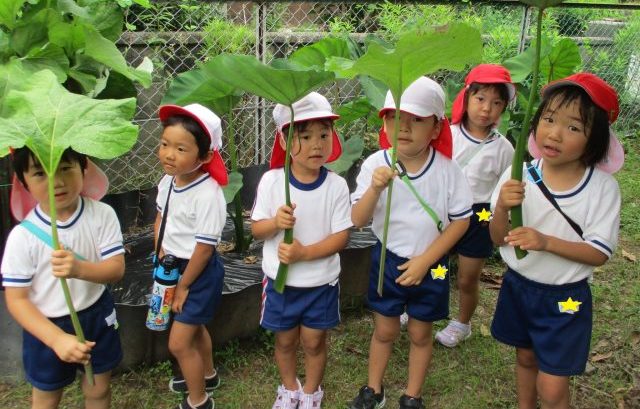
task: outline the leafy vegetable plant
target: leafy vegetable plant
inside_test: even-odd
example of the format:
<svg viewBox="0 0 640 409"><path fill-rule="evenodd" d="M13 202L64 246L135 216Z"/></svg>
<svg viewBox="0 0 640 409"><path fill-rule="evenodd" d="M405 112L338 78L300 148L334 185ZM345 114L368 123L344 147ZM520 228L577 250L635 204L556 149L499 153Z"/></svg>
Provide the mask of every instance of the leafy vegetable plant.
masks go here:
<svg viewBox="0 0 640 409"><path fill-rule="evenodd" d="M22 77L18 68L14 66L0 66L0 86L12 88L2 100L0 115L0 157L8 155L10 148L28 147L40 162L48 178L50 218L57 221L54 191L54 178L64 150L72 147L77 152L103 159L111 159L128 151L137 140L137 127L130 123L135 111L136 102L134 98L119 100L99 100L71 93L59 84L58 79L52 71L44 70L28 75L22 71ZM66 303L69 309L74 329L79 342L86 341L71 299L66 279L60 279ZM60 248L56 223L51 223L51 233L54 248ZM88 381L93 384L92 367L90 363L85 366ZM11 82L21 80L15 77L28 78L24 83L15 84Z"/></svg>

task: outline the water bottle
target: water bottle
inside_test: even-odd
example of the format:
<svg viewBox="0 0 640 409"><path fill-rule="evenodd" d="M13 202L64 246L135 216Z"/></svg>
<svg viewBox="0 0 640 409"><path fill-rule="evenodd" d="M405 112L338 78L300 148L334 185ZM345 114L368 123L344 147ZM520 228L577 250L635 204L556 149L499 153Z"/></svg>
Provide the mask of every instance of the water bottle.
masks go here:
<svg viewBox="0 0 640 409"><path fill-rule="evenodd" d="M146 323L147 328L157 331L162 331L168 329L170 323L171 311L171 307L176 286L179 279L179 274L178 259L170 254L166 254L160 261L154 270L154 280L151 297L149 303L149 308Z"/></svg>

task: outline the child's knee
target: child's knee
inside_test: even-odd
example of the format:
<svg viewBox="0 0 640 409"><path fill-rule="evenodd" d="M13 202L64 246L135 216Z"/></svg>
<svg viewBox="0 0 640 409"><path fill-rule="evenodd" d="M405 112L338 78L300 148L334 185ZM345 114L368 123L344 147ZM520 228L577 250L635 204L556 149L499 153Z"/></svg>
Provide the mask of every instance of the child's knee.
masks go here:
<svg viewBox="0 0 640 409"><path fill-rule="evenodd" d="M192 349L192 345L191 340L187 340L186 338L176 337L170 337L168 345L168 348L171 354L176 357L182 355Z"/></svg>
<svg viewBox="0 0 640 409"><path fill-rule="evenodd" d="M543 407L551 407L555 408L560 407L568 407L569 401L569 384L568 377L556 376L543 373L539 373L537 381L537 391L541 401L543 403Z"/></svg>
<svg viewBox="0 0 640 409"><path fill-rule="evenodd" d="M110 398L111 390L109 381L104 382L100 382L96 376L95 380L94 385L90 385L85 381L82 386L83 394L86 400L91 401L104 401Z"/></svg>
<svg viewBox="0 0 640 409"><path fill-rule="evenodd" d="M32 409L53 409L57 408L59 404L62 397L62 389L54 391L44 391L33 387L32 394Z"/></svg>
<svg viewBox="0 0 640 409"><path fill-rule="evenodd" d="M384 326L380 325L376 325L374 329L373 337L375 341L383 343L389 343L395 341L399 335L400 329L399 324L396 329L396 327Z"/></svg>
<svg viewBox="0 0 640 409"><path fill-rule="evenodd" d="M530 349L518 348L516 354L516 360L518 365L524 368L531 369L537 369L537 361L534 352Z"/></svg>

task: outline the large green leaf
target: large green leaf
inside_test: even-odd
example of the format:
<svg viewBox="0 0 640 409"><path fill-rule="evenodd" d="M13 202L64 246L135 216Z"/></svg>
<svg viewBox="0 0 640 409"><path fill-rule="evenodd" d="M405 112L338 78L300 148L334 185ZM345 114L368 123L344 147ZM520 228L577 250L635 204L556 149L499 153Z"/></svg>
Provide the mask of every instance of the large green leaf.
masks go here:
<svg viewBox="0 0 640 409"><path fill-rule="evenodd" d="M320 86L334 79L333 73L310 69L306 70L282 60L275 60L271 66L259 62L255 57L244 55L232 55L224 54L217 57L215 66L211 66L209 71L216 79L224 82L231 86L284 105L290 105Z"/></svg>
<svg viewBox="0 0 640 409"><path fill-rule="evenodd" d="M17 59L13 59L8 63L0 66L0 116L4 116L8 114L8 108L6 104L6 97L11 89L23 83L23 81L26 76L24 69L23 71L22 63Z"/></svg>
<svg viewBox="0 0 640 409"><path fill-rule="evenodd" d="M226 203L228 204L232 202L237 193L239 192L242 187L243 183L243 175L239 172L235 171L229 173L229 183L222 188Z"/></svg>
<svg viewBox="0 0 640 409"><path fill-rule="evenodd" d="M57 45L49 43L42 47L33 48L22 60L24 69L29 73L36 72L45 69L49 69L56 75L58 82L63 83L67 78L67 72L69 69L69 61L63 49Z"/></svg>
<svg viewBox="0 0 640 409"><path fill-rule="evenodd" d="M2 0L0 3L0 25L3 25L10 29L10 30L14 28L16 23L16 19L18 12L22 7L27 0Z"/></svg>
<svg viewBox="0 0 640 409"><path fill-rule="evenodd" d="M503 64L509 71L513 82L518 83L522 83L530 76L533 71L533 68L535 64L536 41L534 40L531 45L523 52L515 56L504 61ZM541 43L540 58L545 59L551 53L552 49L550 38L543 37Z"/></svg>
<svg viewBox="0 0 640 409"><path fill-rule="evenodd" d="M399 101L402 93L411 83L421 76L442 69L457 71L464 69L467 65L480 62L482 54L482 40L478 30L463 24L453 24L443 29L439 29L428 32L411 31L403 35L398 41L395 48L391 49L374 42L370 44L367 52L350 67L344 65L343 68L347 68L346 73L366 75L380 81L388 86L395 100Z"/></svg>
<svg viewBox="0 0 640 409"><path fill-rule="evenodd" d="M190 103L199 103L211 108L219 115L230 112L239 102L241 98L242 92L229 84L218 80L210 68L217 64L217 56L199 68L180 74L174 78L162 101L162 104L169 104L186 105Z"/></svg>
<svg viewBox="0 0 640 409"><path fill-rule="evenodd" d="M330 57L342 57L347 58L351 57L351 52L347 43L344 39L340 38L327 37L317 42L300 48L293 53L289 58L289 60L301 65L303 67L312 68L320 71L324 70L325 61Z"/></svg>
<svg viewBox="0 0 640 409"><path fill-rule="evenodd" d="M338 120L338 125L343 126L361 118L366 118L371 125L375 126L379 126L382 124L382 120L377 116L378 108L373 106L367 98L362 97L342 105L335 111L340 117Z"/></svg>
<svg viewBox="0 0 640 409"><path fill-rule="evenodd" d="M112 71L110 71L103 90L99 92L96 88L96 93L95 97L99 99L111 99L134 98L137 96L137 90L133 81L119 73Z"/></svg>
<svg viewBox="0 0 640 409"><path fill-rule="evenodd" d="M361 137L351 136L346 142L342 142L342 146L343 150L341 156L334 162L327 164L327 167L336 173L343 174L348 171L351 166L361 157L364 147L364 143Z"/></svg>
<svg viewBox="0 0 640 409"><path fill-rule="evenodd" d="M114 1L94 0L77 0L78 4L82 5L87 12L87 16L81 16L80 20L94 26L101 34L105 38L115 43L119 38L122 33L124 25L124 15L122 10Z"/></svg>
<svg viewBox="0 0 640 409"><path fill-rule="evenodd" d="M146 88L151 85L152 76L150 71L139 69L135 69L129 66L121 53L113 42L106 39L93 27L89 25L84 25L85 45L85 54L128 78L136 81Z"/></svg>
<svg viewBox="0 0 640 409"><path fill-rule="evenodd" d="M41 10L36 13L27 15L19 22L11 33L10 38L10 45L17 55L21 57L27 55L30 50L35 47L43 47L48 41L48 31L50 26L61 21L61 17L58 12L52 9L47 8Z"/></svg>
<svg viewBox="0 0 640 409"><path fill-rule="evenodd" d="M576 69L581 62L581 57L578 45L572 40L568 38L563 38L552 48L551 52L540 61L540 73L548 82L566 77L574 73Z"/></svg>
<svg viewBox="0 0 640 409"><path fill-rule="evenodd" d="M46 69L32 75L25 83L21 90L11 89L6 98L6 103L10 108L10 116L0 118L0 155L6 152L7 148L26 146L32 150L43 165L43 169L51 176L57 168L63 151L70 147L79 152L102 159L111 159L128 151L136 141L138 127L131 123L135 110L135 99L115 100L97 100L69 92L59 84L54 74Z"/></svg>

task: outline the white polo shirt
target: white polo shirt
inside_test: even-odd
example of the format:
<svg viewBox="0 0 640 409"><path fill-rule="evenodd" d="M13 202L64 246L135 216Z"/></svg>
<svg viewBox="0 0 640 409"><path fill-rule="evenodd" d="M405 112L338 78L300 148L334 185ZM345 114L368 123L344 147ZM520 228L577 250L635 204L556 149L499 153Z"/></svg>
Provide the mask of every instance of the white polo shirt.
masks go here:
<svg viewBox="0 0 640 409"><path fill-rule="evenodd" d="M330 235L343 231L352 226L350 211L349 192L346 180L323 167L318 178L315 182L307 184L298 181L290 174L290 196L292 204L296 205L294 215L296 219L292 235L303 245L309 245L322 241ZM340 264L339 253L327 257L310 261L300 261L289 265L286 285L297 287L314 287L336 282L340 272ZM251 217L254 222L275 217L278 209L285 204L285 178L284 167L268 171L264 174L258 186L256 198ZM265 275L275 280L280 262L277 255L279 244L284 240L284 230L264 241L262 266Z"/></svg>
<svg viewBox="0 0 640 409"><path fill-rule="evenodd" d="M208 174L204 174L186 186L176 187L170 175L165 175L159 183L156 207L162 216L170 185L172 189L169 201L167 220L162 243L162 247L167 254L171 254L183 259L190 259L195 248L197 242L210 245L217 245L220 240L226 217L226 202L221 188L216 181Z"/></svg>
<svg viewBox="0 0 640 409"><path fill-rule="evenodd" d="M468 218L472 215L472 195L464 175L456 163L431 148L428 157L420 170L414 174L409 173L408 176L415 189L440 218L444 228L453 220ZM409 258L422 254L427 248L440 234L435 223L405 183L396 177L393 182L393 186L387 248L394 253L402 257ZM391 160L387 151L380 150L367 158L363 163L357 179L357 188L351 196L352 203L358 201L370 186L374 169L383 166L390 166ZM381 194L373 212L372 229L378 239L382 241L388 187Z"/></svg>
<svg viewBox="0 0 640 409"><path fill-rule="evenodd" d="M453 141L453 156L466 178L473 194L473 203L489 203L492 193L500 177L506 168L511 165L514 153L514 149L510 142L495 129L486 141L473 137L460 123L451 126Z"/></svg>
<svg viewBox="0 0 640 409"><path fill-rule="evenodd" d="M617 181L610 175L596 168L587 168L580 182L570 190L558 192L550 190L559 206L583 231L584 241L610 258L617 246L619 229L621 198ZM549 252L539 251L528 251L528 255L520 260L516 258L514 247L504 245L499 248L504 261L514 270L531 280L547 284L559 285L579 281L592 276L593 266L572 261ZM526 181L525 198L522 205L524 226L532 227L544 234L551 235L564 240L579 242L583 240L547 199L536 184L531 181L525 164L522 179ZM491 206L494 210L502 184L512 177L510 166L502 176L491 198ZM533 162L537 169L544 168L542 159Z"/></svg>
<svg viewBox="0 0 640 409"><path fill-rule="evenodd" d="M12 229L7 240L1 268L4 287L29 287L29 299L39 309L42 314L50 318L64 316L69 314L60 282L52 273L51 262L52 248L20 224ZM117 217L113 209L105 203L81 197L79 205L73 215L66 221L57 223L59 240L62 245L91 262L97 262L124 253L123 241ZM81 311L93 305L100 297L105 289L105 285L77 279L68 279L67 281L75 309ZM38 206L28 214L25 219L31 222L46 233L51 235L51 219Z"/></svg>

